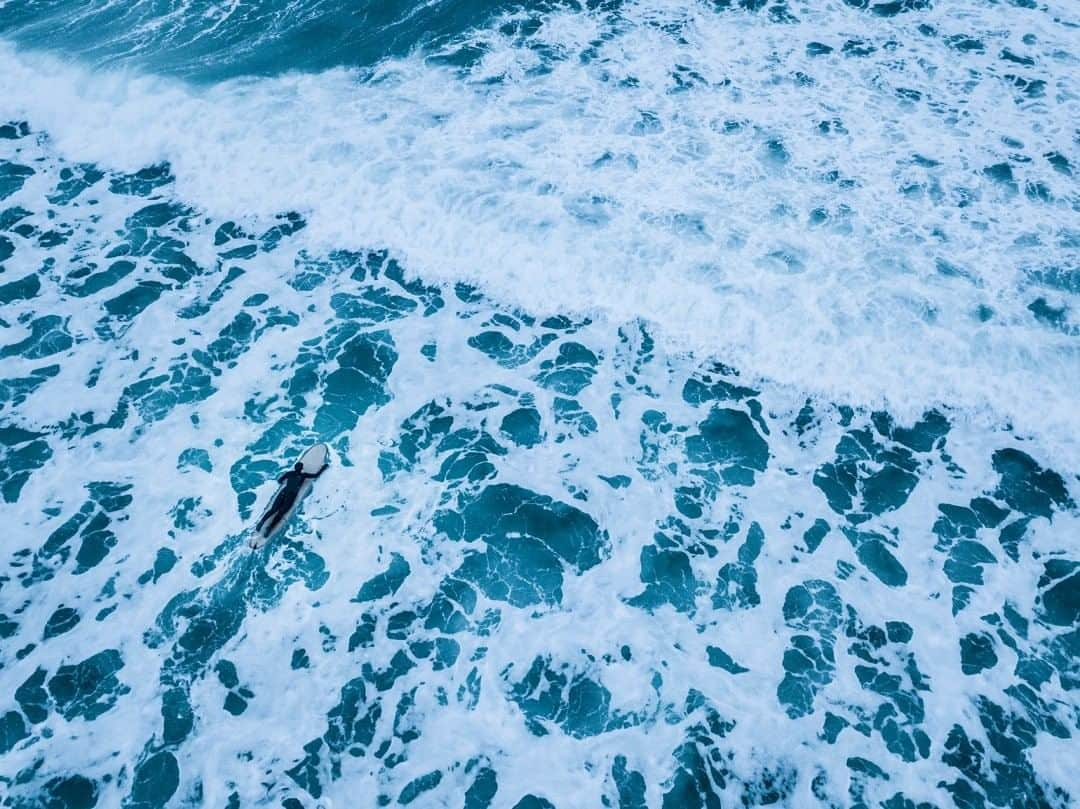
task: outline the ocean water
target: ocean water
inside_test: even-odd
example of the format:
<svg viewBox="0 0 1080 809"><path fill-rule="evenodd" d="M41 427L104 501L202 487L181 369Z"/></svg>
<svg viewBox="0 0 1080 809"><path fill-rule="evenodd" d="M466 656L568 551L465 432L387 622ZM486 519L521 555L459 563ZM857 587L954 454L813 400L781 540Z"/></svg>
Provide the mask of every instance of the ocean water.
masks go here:
<svg viewBox="0 0 1080 809"><path fill-rule="evenodd" d="M785 807L1071 807L1080 802L1080 313L1080 5L1062 0L894 0L469 3L0 0L0 807L452 807L506 809ZM255 553L244 542L279 473L313 442L328 442L334 462L282 534Z"/></svg>

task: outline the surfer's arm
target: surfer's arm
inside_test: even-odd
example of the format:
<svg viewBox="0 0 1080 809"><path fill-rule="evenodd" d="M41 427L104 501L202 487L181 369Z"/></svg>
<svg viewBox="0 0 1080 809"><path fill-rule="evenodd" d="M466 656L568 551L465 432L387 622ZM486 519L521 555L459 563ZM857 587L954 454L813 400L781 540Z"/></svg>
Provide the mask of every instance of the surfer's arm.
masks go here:
<svg viewBox="0 0 1080 809"><path fill-rule="evenodd" d="M288 473L283 473L282 475L277 478L277 482L280 484L284 484L288 476Z"/></svg>
<svg viewBox="0 0 1080 809"><path fill-rule="evenodd" d="M329 463L325 463L322 467L318 472L314 473L303 473L303 476L308 479L315 479L322 475L326 470L329 466Z"/></svg>

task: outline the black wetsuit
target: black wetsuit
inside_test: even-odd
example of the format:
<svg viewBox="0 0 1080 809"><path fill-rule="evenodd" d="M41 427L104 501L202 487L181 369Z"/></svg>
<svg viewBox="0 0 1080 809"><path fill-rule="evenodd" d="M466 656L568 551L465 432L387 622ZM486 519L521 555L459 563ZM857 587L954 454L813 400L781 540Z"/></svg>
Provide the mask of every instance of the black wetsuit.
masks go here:
<svg viewBox="0 0 1080 809"><path fill-rule="evenodd" d="M325 465L316 473L305 473L294 469L281 475L277 480L282 487L276 495L270 507L260 519L255 530L260 531L265 523L272 527L293 505L304 482L316 478L326 470L327 466Z"/></svg>

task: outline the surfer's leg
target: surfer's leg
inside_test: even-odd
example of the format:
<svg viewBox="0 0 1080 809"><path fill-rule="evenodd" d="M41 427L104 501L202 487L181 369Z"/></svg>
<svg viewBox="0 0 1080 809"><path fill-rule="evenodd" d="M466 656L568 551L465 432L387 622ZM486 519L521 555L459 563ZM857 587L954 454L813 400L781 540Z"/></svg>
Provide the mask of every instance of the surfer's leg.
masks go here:
<svg viewBox="0 0 1080 809"><path fill-rule="evenodd" d="M278 493L275 497L270 506L257 523L256 530L261 530L264 525L269 522L271 524L282 514L286 511L288 507L284 502L286 499L282 493Z"/></svg>
<svg viewBox="0 0 1080 809"><path fill-rule="evenodd" d="M263 514L260 518L256 525L256 531L261 531L264 524L272 515L274 512L272 508Z"/></svg>
<svg viewBox="0 0 1080 809"><path fill-rule="evenodd" d="M269 525L272 531L278 522L289 510L295 501L295 495L290 496L283 492L275 500L271 508L260 520L256 530L261 530L264 524Z"/></svg>

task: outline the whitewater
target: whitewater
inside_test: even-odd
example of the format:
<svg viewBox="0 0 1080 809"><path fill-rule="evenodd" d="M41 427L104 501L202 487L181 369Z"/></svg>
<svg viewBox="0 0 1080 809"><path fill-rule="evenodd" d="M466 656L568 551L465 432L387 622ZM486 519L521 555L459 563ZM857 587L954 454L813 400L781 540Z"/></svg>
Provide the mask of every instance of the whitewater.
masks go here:
<svg viewBox="0 0 1080 809"><path fill-rule="evenodd" d="M1080 732L1080 409L1080 186L1080 15L1067 2L680 2L484 4L8 2L0 2L0 506L8 532L0 558L0 805L15 807L357 806L572 807L1070 807L1078 798L1075 733ZM252 553L244 538L282 473L312 442L328 443L333 463L281 536Z"/></svg>

